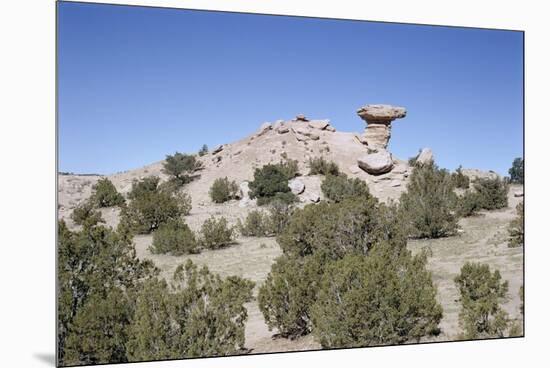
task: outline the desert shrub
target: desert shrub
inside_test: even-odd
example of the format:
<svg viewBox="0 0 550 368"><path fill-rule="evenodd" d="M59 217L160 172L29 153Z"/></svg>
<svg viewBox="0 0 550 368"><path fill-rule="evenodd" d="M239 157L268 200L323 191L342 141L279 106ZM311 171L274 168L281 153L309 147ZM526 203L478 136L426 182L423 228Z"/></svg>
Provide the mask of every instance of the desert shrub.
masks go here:
<svg viewBox="0 0 550 368"><path fill-rule="evenodd" d="M369 198L370 194L367 186L365 182L357 178L350 179L344 174L336 176L331 174L328 174L323 181L321 185L321 189L324 195L330 200L336 202L340 202L347 198L360 197L365 198Z"/></svg>
<svg viewBox="0 0 550 368"><path fill-rule="evenodd" d="M292 205L280 200L274 200L270 202L269 211L269 234L279 235L283 231L290 221L291 216L295 208Z"/></svg>
<svg viewBox="0 0 550 368"><path fill-rule="evenodd" d="M524 243L524 203L520 202L516 207L517 217L513 220L511 222L508 229L509 236L508 245L510 247L521 247Z"/></svg>
<svg viewBox="0 0 550 368"><path fill-rule="evenodd" d="M203 156L207 154L208 152L208 146L205 144L203 144L203 145L199 151L198 150L198 155L202 157Z"/></svg>
<svg viewBox="0 0 550 368"><path fill-rule="evenodd" d="M249 185L250 190L249 194L251 198L257 198L257 205L265 205L276 199L287 203L291 203L295 201L297 197L289 191L288 182L289 178L286 173L282 170L280 165L267 164L261 168L257 168L254 173L254 180Z"/></svg>
<svg viewBox="0 0 550 368"><path fill-rule="evenodd" d="M150 248L151 252L157 254L162 254L169 253L175 256L186 254L198 253L198 245L194 233L185 222L180 219L176 220L171 220L160 225L158 229L154 232L152 244Z"/></svg>
<svg viewBox="0 0 550 368"><path fill-rule="evenodd" d="M113 184L110 180L106 178L102 178L97 181L92 188L93 192L90 198L91 203L95 206L101 208L106 207L119 206L125 203L124 197L118 192Z"/></svg>
<svg viewBox="0 0 550 368"><path fill-rule="evenodd" d="M476 215L481 209L481 202L479 193L476 191L467 191L462 195L457 198L456 214L461 217L468 217Z"/></svg>
<svg viewBox="0 0 550 368"><path fill-rule="evenodd" d="M202 168L201 162L197 160L195 156L177 152L173 155L167 155L163 165L163 172L171 177L171 180L180 187L192 181L197 176L193 176L193 173Z"/></svg>
<svg viewBox="0 0 550 368"><path fill-rule="evenodd" d="M155 230L162 224L188 214L191 209L191 198L185 193L173 192L164 188L159 185L160 178L152 176L144 178L140 181L134 181L132 188L128 196L130 203L121 211L121 224L127 227L136 233L145 234Z"/></svg>
<svg viewBox="0 0 550 368"><path fill-rule="evenodd" d="M461 165L459 166L455 172L450 175L455 186L455 187L463 189L468 189L470 184L470 180L469 177L463 174Z"/></svg>
<svg viewBox="0 0 550 368"><path fill-rule="evenodd" d="M258 295L258 301L259 307L270 330L276 328L282 336L293 338L307 334L311 331L311 322L310 309L316 299L320 280L324 269L324 261L321 257L313 255L300 259L282 255L275 261L266 280L259 290Z"/></svg>
<svg viewBox="0 0 550 368"><path fill-rule="evenodd" d="M200 230L200 244L207 249L218 249L227 246L233 242L234 228L229 226L227 221L223 216L218 219L212 216L203 223Z"/></svg>
<svg viewBox="0 0 550 368"><path fill-rule="evenodd" d="M339 167L335 162L331 161L330 162L326 160L322 157L318 157L314 158L310 158L308 163L310 171L309 170L309 175L314 175L318 174L325 175L331 175L336 176L340 175Z"/></svg>
<svg viewBox="0 0 550 368"><path fill-rule="evenodd" d="M505 298L508 288L508 282L501 282L501 276L498 270L492 272L487 264L472 263L468 262L461 269L461 273L454 280L460 294L461 311L459 316L461 325L463 329L463 338L468 339L495 337L503 337L508 324L508 315L502 308L500 304Z"/></svg>
<svg viewBox="0 0 550 368"><path fill-rule="evenodd" d="M258 210L254 210L249 212L243 223L239 218L237 225L239 232L244 236L258 237L262 237L271 235L271 231L270 220L268 214Z"/></svg>
<svg viewBox="0 0 550 368"><path fill-rule="evenodd" d="M324 348L354 347L413 342L419 342L422 337L438 333L438 325L442 317L442 308L436 300L437 290L432 281L431 274L426 269L426 256L422 253L413 257L407 250L397 255L388 247L381 246L376 248L367 256L349 254L342 259L329 264L323 277L317 299L312 309L313 332Z"/></svg>
<svg viewBox="0 0 550 368"><path fill-rule="evenodd" d="M170 291L166 282L155 279L147 282L138 293L134 317L129 329L129 337L126 347L130 361L135 361L229 355L239 353L244 347L244 331L247 314L244 304L252 299L253 282L234 276L223 279L213 274L204 266L201 270L189 260L184 265L180 265L174 274L172 284L173 292Z"/></svg>
<svg viewBox="0 0 550 368"><path fill-rule="evenodd" d="M480 207L487 210L491 210L503 208L508 205L508 192L509 186L505 181L499 178L480 178L475 181L474 184L475 191L479 194Z"/></svg>
<svg viewBox="0 0 550 368"><path fill-rule="evenodd" d="M453 183L451 177L447 171L443 169L439 169L434 163L415 167L411 175L410 180L407 186L407 191L402 194L400 198L400 206L409 229L409 233L412 237L419 238L437 238L451 235L455 233L458 227L457 217L453 211L457 201Z"/></svg>
<svg viewBox="0 0 550 368"><path fill-rule="evenodd" d="M71 214L71 218L75 224L85 226L92 226L98 223L103 223L105 222L102 217L100 212L98 212L90 201L84 201L84 202L75 207Z"/></svg>
<svg viewBox="0 0 550 368"><path fill-rule="evenodd" d="M213 202L218 203L222 203L238 197L239 188L235 181L231 181L226 177L222 178L217 178L213 183L209 191L209 194Z"/></svg>
<svg viewBox="0 0 550 368"><path fill-rule="evenodd" d="M510 180L511 183L523 184L524 182L524 159L519 157L514 159L512 166L509 170Z"/></svg>
<svg viewBox="0 0 550 368"><path fill-rule="evenodd" d="M277 238L279 244L285 254L294 257L302 257L319 252L323 252L333 259L338 259L347 253L354 252L365 254L376 244L382 242L388 242L394 244L398 247L403 247L406 243L405 233L401 227L401 223L396 221L395 209L377 204L377 200L372 198L362 200L348 199L338 203L324 203L306 205L303 209L296 209L292 215L288 224Z"/></svg>
<svg viewBox="0 0 550 368"><path fill-rule="evenodd" d="M297 160L293 160L285 159L286 160L281 160L277 165L279 169L287 179L288 180L289 180L299 175L299 171L298 162Z"/></svg>

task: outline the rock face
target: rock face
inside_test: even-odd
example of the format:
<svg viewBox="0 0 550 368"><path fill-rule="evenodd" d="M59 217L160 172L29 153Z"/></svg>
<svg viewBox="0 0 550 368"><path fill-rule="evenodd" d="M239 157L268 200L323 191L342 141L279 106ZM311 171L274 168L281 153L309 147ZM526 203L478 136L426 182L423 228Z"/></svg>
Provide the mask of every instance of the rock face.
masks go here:
<svg viewBox="0 0 550 368"><path fill-rule="evenodd" d="M406 108L389 105L376 104L374 105L366 105L357 110L357 114L366 122L367 126L363 135L360 139L361 143L366 144L370 152L376 152L379 150L385 150L391 137L391 123L396 119L402 118L406 116Z"/></svg>
<svg viewBox="0 0 550 368"><path fill-rule="evenodd" d="M359 158L357 162L359 167L368 173L374 175L378 175L386 173L392 170L394 164L392 158L391 154L387 151L380 148L377 152L370 153L363 156Z"/></svg>
<svg viewBox="0 0 550 368"><path fill-rule="evenodd" d="M305 188L305 185L301 180L297 179L293 179L289 181L288 185L291 190L292 193L296 195L298 195L304 192Z"/></svg>
<svg viewBox="0 0 550 368"><path fill-rule="evenodd" d="M292 129L298 141L315 140L319 140L320 137L318 133L317 133L307 126L293 126Z"/></svg>
<svg viewBox="0 0 550 368"><path fill-rule="evenodd" d="M330 124L330 121L328 120L312 120L308 122L308 125L312 128L321 130L325 130Z"/></svg>
<svg viewBox="0 0 550 368"><path fill-rule="evenodd" d="M223 149L223 145L219 145L215 147L212 151L212 155L214 155L222 151Z"/></svg>
<svg viewBox="0 0 550 368"><path fill-rule="evenodd" d="M272 125L268 122L264 122L260 127L256 135L256 136L260 136L264 134L268 131L272 129Z"/></svg>
<svg viewBox="0 0 550 368"><path fill-rule="evenodd" d="M434 159L432 150L429 148L423 148L420 152L416 159L416 162L423 165L431 163L433 163Z"/></svg>

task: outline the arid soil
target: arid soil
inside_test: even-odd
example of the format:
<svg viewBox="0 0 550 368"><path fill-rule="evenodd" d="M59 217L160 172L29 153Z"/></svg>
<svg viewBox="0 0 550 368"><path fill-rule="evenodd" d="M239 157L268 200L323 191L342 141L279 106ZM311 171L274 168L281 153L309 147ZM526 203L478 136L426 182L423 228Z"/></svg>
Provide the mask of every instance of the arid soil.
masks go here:
<svg viewBox="0 0 550 368"><path fill-rule="evenodd" d="M306 186L302 206L308 202L306 195L311 192L322 195L320 188L321 176L308 176L307 160L311 157L322 156L337 163L348 176L361 178L366 181L372 194L384 201L397 198L405 188L411 169L406 162L395 158L396 168L389 174L372 176L356 168L356 160L365 150L352 133L319 131L320 139L313 141L298 141L292 132L281 134L272 130L260 135L256 134L234 143L225 145L222 151L214 155L210 153L200 159L205 164L199 178L184 188L192 198L193 208L185 220L193 230L198 230L204 220L213 215L226 217L232 225L256 207L252 202L244 206L236 200L223 204L213 204L208 195L208 191L215 178L226 177L239 183L252 180L254 169L270 162L279 162L283 156L298 160L303 181ZM520 318L518 291L523 282L523 248L507 248L507 225L516 216L515 207L522 199L514 197L512 193L523 188L514 185L510 190L509 207L498 211L484 212L478 216L460 220L461 232L457 236L433 240L411 240L408 245L414 253L428 246L432 254L429 260L429 266L438 289L438 298L444 309L444 317L440 325L442 333L434 339L442 341L456 339L460 329L458 322L459 305L457 291L452 280L466 261L487 262L492 268L500 270L503 278L509 282L509 293L505 307L512 318ZM238 237L234 245L222 250L204 251L200 254L176 257L168 255L154 255L148 250L153 236L136 236L134 240L138 257L153 260L163 277L170 278L176 267L188 258L223 276L236 275L256 281L255 293L269 272L272 263L282 252L274 238L258 238ZM278 331L269 331L255 301L247 304L249 314L246 329L246 346L252 353L316 349L321 347L312 336L291 340L274 337ZM75 206L90 196L92 185L102 176L60 175L58 185L58 204L59 218L65 219L69 226L74 226L69 217ZM155 174L166 180L162 170L162 161L137 169L107 176L123 194L131 189L132 180ZM107 225L115 227L119 220L119 209L109 208L101 211ZM475 170L465 171L467 175L490 175Z"/></svg>

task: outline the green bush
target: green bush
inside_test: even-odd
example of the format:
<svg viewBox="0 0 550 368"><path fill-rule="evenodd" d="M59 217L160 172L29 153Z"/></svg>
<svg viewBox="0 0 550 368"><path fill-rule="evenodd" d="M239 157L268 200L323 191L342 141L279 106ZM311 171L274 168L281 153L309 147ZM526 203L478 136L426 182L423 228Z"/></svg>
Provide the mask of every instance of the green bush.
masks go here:
<svg viewBox="0 0 550 368"><path fill-rule="evenodd" d="M519 157L514 159L512 166L509 170L510 179L511 183L523 184L524 182L524 159Z"/></svg>
<svg viewBox="0 0 550 368"><path fill-rule="evenodd" d="M508 204L508 195L509 185L503 180L499 178L479 178L474 183L474 188L479 194L480 208L490 210L505 208Z"/></svg>
<svg viewBox="0 0 550 368"><path fill-rule="evenodd" d="M203 145L199 151L198 150L198 155L202 157L203 156L207 154L208 152L208 146L205 144L203 144Z"/></svg>
<svg viewBox="0 0 550 368"><path fill-rule="evenodd" d="M92 226L98 223L103 223L105 222L102 217L100 212L96 211L93 205L90 201L85 201L76 207L71 214L71 218L75 224L85 226Z"/></svg>
<svg viewBox="0 0 550 368"><path fill-rule="evenodd" d="M481 199L479 193L476 191L466 191L463 195L458 197L457 202L456 210L456 214L461 217L466 217L475 216L481 209Z"/></svg>
<svg viewBox="0 0 550 368"><path fill-rule="evenodd" d="M221 203L238 198L239 188L235 181L231 181L226 177L222 178L217 178L213 183L209 191L209 194L213 202L217 203Z"/></svg>
<svg viewBox="0 0 550 368"><path fill-rule="evenodd" d="M468 189L470 184L470 180L469 177L463 174L461 165L459 166L457 170L453 173L451 175L452 180L455 186L455 187L463 189Z"/></svg>
<svg viewBox="0 0 550 368"><path fill-rule="evenodd" d="M208 249L218 249L229 245L233 242L234 228L228 226L227 220L223 217L217 219L212 216L204 222L201 228L200 233L200 244L204 247Z"/></svg>
<svg viewBox="0 0 550 368"><path fill-rule="evenodd" d="M508 290L508 282L501 282L501 277L498 270L491 272L487 264L472 263L468 262L462 267L460 275L457 276L454 281L460 293L460 301L462 308L459 317L463 332L463 339L471 339L495 337L503 337L508 325L508 315L502 308L500 304L504 300Z"/></svg>
<svg viewBox="0 0 550 368"><path fill-rule="evenodd" d="M331 161L330 162L326 160L322 157L318 157L316 158L310 158L308 165L310 169L309 175L315 175L319 174L324 175L331 175L336 176L340 175L339 167L335 162Z"/></svg>
<svg viewBox="0 0 550 368"><path fill-rule="evenodd" d="M522 202L516 206L517 217L510 223L508 230L509 234L508 247L518 247L523 246L524 242L524 203Z"/></svg>
<svg viewBox="0 0 550 368"><path fill-rule="evenodd" d="M129 360L136 361L213 356L222 356L236 354L243 351L245 340L244 331L248 313L243 304L252 300L253 282L234 276L223 279L213 274L204 266L201 270L189 260L184 265L180 265L174 274L171 292L166 283L157 279L147 282L138 292L134 317L129 328L129 337L126 347Z"/></svg>
<svg viewBox="0 0 550 368"><path fill-rule="evenodd" d="M443 169L439 169L434 163L415 167L412 173L407 187L407 191L402 194L400 198L400 207L409 230L409 235L416 238L437 238L452 235L456 233L458 226L458 220L454 210L457 200L453 183L451 177L447 171Z"/></svg>
<svg viewBox="0 0 550 368"><path fill-rule="evenodd" d="M166 223L160 225L158 229L154 232L152 244L150 247L151 252L157 254L163 254L170 253L171 255L178 256L185 254L189 254L198 253L198 245L194 233L184 221L179 219L175 220L171 220Z"/></svg>
<svg viewBox="0 0 550 368"><path fill-rule="evenodd" d="M170 179L180 187L192 181L196 176L193 175L196 171L202 169L202 165L200 161L198 161L194 155L184 154L177 152L173 155L167 155L163 165L163 172L172 178Z"/></svg>
<svg viewBox="0 0 550 368"><path fill-rule="evenodd" d="M259 290L258 295L258 301L259 307L270 330L276 328L283 337L293 338L307 334L311 331L311 320L310 309L316 299L320 280L323 272L324 259L318 256L309 256L302 259L298 259L282 255L276 260L266 280Z"/></svg>
<svg viewBox="0 0 550 368"><path fill-rule="evenodd" d="M249 185L250 190L249 194L252 199L257 198L257 205L264 205L269 203L274 200L280 200L286 203L291 203L296 201L296 197L290 190L288 183L289 178L288 173L283 170L280 165L267 164L261 168L257 168L254 173L254 180Z"/></svg>
<svg viewBox="0 0 550 368"><path fill-rule="evenodd" d="M365 182L357 178L350 179L344 174L337 176L330 174L328 174L323 181L321 185L321 189L324 195L330 200L336 202L340 202L348 198L369 198L370 194L367 186Z"/></svg>
<svg viewBox="0 0 550 368"><path fill-rule="evenodd" d="M272 200L269 207L269 233L272 234L277 235L281 234L286 227L290 221L291 216L295 208L292 205L280 200Z"/></svg>
<svg viewBox="0 0 550 368"><path fill-rule="evenodd" d="M277 238L279 244L285 254L294 257L302 257L319 252L326 254L333 259L338 259L349 253L356 253L365 254L376 244L383 242L394 244L397 248L406 246L405 233L401 227L401 223L396 220L395 210L378 204L375 198L359 200L348 199L338 203L327 203L311 204L294 211L288 224Z"/></svg>
<svg viewBox="0 0 550 368"><path fill-rule="evenodd" d="M106 207L119 206L125 203L124 197L118 192L113 184L110 180L106 178L102 178L97 181L92 188L93 192L90 199L91 203L95 206L101 208Z"/></svg>
<svg viewBox="0 0 550 368"><path fill-rule="evenodd" d="M246 218L243 223L239 218L237 225L238 230L243 236L258 237L263 237L272 235L271 231L271 227L270 220L268 214L258 210L254 210L249 212Z"/></svg>
<svg viewBox="0 0 550 368"><path fill-rule="evenodd" d="M191 198L185 193L173 192L160 186L158 177L153 176L144 178L140 181L134 181L132 188L128 196L130 203L121 211L121 225L128 228L132 231L141 234L146 234L157 229L162 224L188 214L191 209Z"/></svg>
<svg viewBox="0 0 550 368"><path fill-rule="evenodd" d="M323 348L357 347L412 342L419 342L422 337L438 333L438 326L442 316L442 308L436 300L437 290L432 281L431 274L426 269L426 256L422 253L414 257L406 250L397 255L390 247L381 246L376 248L367 256L349 254L342 259L329 264L323 277L317 299L312 308L312 316L313 332Z"/></svg>

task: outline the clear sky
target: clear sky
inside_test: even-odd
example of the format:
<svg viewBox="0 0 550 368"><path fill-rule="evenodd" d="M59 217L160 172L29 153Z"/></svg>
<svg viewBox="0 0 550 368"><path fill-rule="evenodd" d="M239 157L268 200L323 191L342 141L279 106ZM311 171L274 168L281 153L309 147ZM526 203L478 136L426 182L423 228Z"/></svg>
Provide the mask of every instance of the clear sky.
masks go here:
<svg viewBox="0 0 550 368"><path fill-rule="evenodd" d="M491 170L506 174L514 157L523 156L523 33L517 32L259 15L71 3L59 3L58 19L59 170L83 173L111 173L139 167L157 161L174 152L196 152L204 142L210 146L235 141L254 132L264 122L291 118L300 113L312 118L329 118L337 130L363 132L364 124L356 114L358 108L369 103L387 103L406 107L409 115L393 124L390 150L397 157L406 159L416 154L421 147L432 147L438 165L451 169L459 166Z"/></svg>

